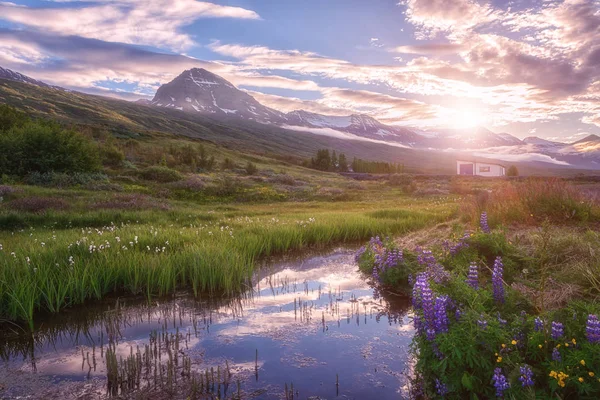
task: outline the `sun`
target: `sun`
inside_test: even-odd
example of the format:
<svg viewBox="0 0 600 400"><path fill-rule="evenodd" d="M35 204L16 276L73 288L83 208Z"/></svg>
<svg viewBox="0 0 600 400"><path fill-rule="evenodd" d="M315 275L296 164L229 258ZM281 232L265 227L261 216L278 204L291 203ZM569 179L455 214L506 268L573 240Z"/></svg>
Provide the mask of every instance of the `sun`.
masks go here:
<svg viewBox="0 0 600 400"><path fill-rule="evenodd" d="M485 125L486 121L485 113L473 110L461 109L457 110L453 117L454 121L452 121L453 126L464 129L477 127Z"/></svg>

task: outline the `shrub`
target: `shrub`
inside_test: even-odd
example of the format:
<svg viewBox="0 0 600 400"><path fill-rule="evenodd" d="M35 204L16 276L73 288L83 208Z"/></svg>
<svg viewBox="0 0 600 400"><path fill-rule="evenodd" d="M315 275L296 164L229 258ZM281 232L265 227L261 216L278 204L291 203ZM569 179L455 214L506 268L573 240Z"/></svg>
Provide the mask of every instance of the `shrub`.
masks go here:
<svg viewBox="0 0 600 400"><path fill-rule="evenodd" d="M125 156L123 152L114 145L105 145L100 147L100 155L103 165L113 167L118 167L122 165L124 160L125 160Z"/></svg>
<svg viewBox="0 0 600 400"><path fill-rule="evenodd" d="M258 172L258 168L257 167L254 163L250 162L248 162L245 168L245 171L247 175L253 175L257 173Z"/></svg>
<svg viewBox="0 0 600 400"><path fill-rule="evenodd" d="M24 176L33 172L90 172L97 171L100 165L96 147L92 140L72 130L65 129L56 123L35 121L14 126L10 129L0 134L0 170L4 173Z"/></svg>
<svg viewBox="0 0 600 400"><path fill-rule="evenodd" d="M7 199L9 196L18 191L19 190L15 188L7 185L0 185L0 199Z"/></svg>
<svg viewBox="0 0 600 400"><path fill-rule="evenodd" d="M221 165L221 169L224 170L230 170L234 168L235 168L235 164L230 158L226 157L223 161Z"/></svg>
<svg viewBox="0 0 600 400"><path fill-rule="evenodd" d="M173 182L178 181L183 179L183 176L177 171L164 166L152 166L146 168L140 172L140 175L143 179L153 181L164 183Z"/></svg>
<svg viewBox="0 0 600 400"><path fill-rule="evenodd" d="M514 165L512 165L508 168L506 176L513 177L519 176L519 173L517 167Z"/></svg>
<svg viewBox="0 0 600 400"><path fill-rule="evenodd" d="M171 209L167 203L161 202L148 196L139 194L124 194L122 195L118 195L110 199L96 202L91 206L95 209L109 209L132 210L157 209L164 210Z"/></svg>
<svg viewBox="0 0 600 400"><path fill-rule="evenodd" d="M109 180L106 175L99 173L69 173L49 172L41 173L36 171L26 176L25 181L27 184L39 186L60 187L68 187L78 185L84 185L101 182L105 183Z"/></svg>
<svg viewBox="0 0 600 400"><path fill-rule="evenodd" d="M49 210L64 210L69 208L68 204L65 200L57 198L41 197L26 197L13 200L8 203L8 207L14 210L23 212L40 213Z"/></svg>
<svg viewBox="0 0 600 400"><path fill-rule="evenodd" d="M204 190L206 184L199 176L194 176L187 179L169 184L169 188L179 190L184 190L192 192L198 192Z"/></svg>
<svg viewBox="0 0 600 400"><path fill-rule="evenodd" d="M405 174L393 174L388 177L388 184L391 186L407 186L411 184L412 184L413 180L411 175Z"/></svg>

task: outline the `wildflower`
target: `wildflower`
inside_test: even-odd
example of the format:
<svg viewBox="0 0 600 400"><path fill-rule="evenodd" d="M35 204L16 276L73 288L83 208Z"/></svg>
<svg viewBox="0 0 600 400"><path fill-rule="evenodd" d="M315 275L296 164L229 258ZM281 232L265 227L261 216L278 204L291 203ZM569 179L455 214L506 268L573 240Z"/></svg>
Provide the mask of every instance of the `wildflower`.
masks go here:
<svg viewBox="0 0 600 400"><path fill-rule="evenodd" d="M438 395L442 397L444 397L448 392L448 390L447 385L438 379L436 377L435 384L436 390Z"/></svg>
<svg viewBox="0 0 600 400"><path fill-rule="evenodd" d="M479 319L477 322L479 327L483 330L486 330L487 328L488 323L487 320L483 319Z"/></svg>
<svg viewBox="0 0 600 400"><path fill-rule="evenodd" d="M434 309L435 318L434 323L434 330L438 333L443 333L448 332L448 326L449 324L447 314L447 306L449 297L444 295L437 297L435 302Z"/></svg>
<svg viewBox="0 0 600 400"><path fill-rule="evenodd" d="M543 346L540 344L539 343L538 348L542 349Z"/></svg>
<svg viewBox="0 0 600 400"><path fill-rule="evenodd" d="M471 262L469 267L469 271L468 276L466 282L472 287L477 290L478 288L478 266L476 262Z"/></svg>
<svg viewBox="0 0 600 400"><path fill-rule="evenodd" d="M502 348L506 348L506 344L502 344L501 346Z"/></svg>
<svg viewBox="0 0 600 400"><path fill-rule="evenodd" d="M510 386L506 378L503 374L501 368L497 368L494 370L494 374L492 380L494 382L494 386L496 390L496 395L497 397L501 397L503 396L503 392L509 388Z"/></svg>
<svg viewBox="0 0 600 400"><path fill-rule="evenodd" d="M494 264L492 275L493 296L496 302L500 303L504 303L504 297L503 274L503 265L501 257L496 257Z"/></svg>
<svg viewBox="0 0 600 400"><path fill-rule="evenodd" d="M498 363L502 362L503 359L502 356L498 356L496 362Z"/></svg>
<svg viewBox="0 0 600 400"><path fill-rule="evenodd" d="M580 360L580 364L583 366L585 366L586 365L585 360L581 359L583 360Z"/></svg>
<svg viewBox="0 0 600 400"><path fill-rule="evenodd" d="M559 322L554 321L553 320L551 329L552 329L551 333L551 337L556 340L560 339L563 335L564 333L564 329L563 324Z"/></svg>
<svg viewBox="0 0 600 400"><path fill-rule="evenodd" d="M519 379L521 382L523 387L533 386L534 384L533 377L533 373L530 366L526 365L520 367L520 375Z"/></svg>
<svg viewBox="0 0 600 400"><path fill-rule="evenodd" d="M594 377L595 375L595 373L591 371L587 374L591 377Z"/></svg>
<svg viewBox="0 0 600 400"><path fill-rule="evenodd" d="M577 343L575 338L572 338L571 343L572 341L573 345L576 345Z"/></svg>
<svg viewBox="0 0 600 400"><path fill-rule="evenodd" d="M543 330L544 328L544 323L542 319L538 317L536 317L534 321L534 331L539 332Z"/></svg>
<svg viewBox="0 0 600 400"><path fill-rule="evenodd" d="M558 349L556 348L554 348L552 352L552 360L557 362L561 362L562 358L561 359L561 355Z"/></svg>
<svg viewBox="0 0 600 400"><path fill-rule="evenodd" d="M581 384L582 383L584 382L584 378L580 377L579 376L578 380Z"/></svg>
<svg viewBox="0 0 600 400"><path fill-rule="evenodd" d="M586 337L590 343L600 343L600 321L597 315L589 314L586 326Z"/></svg>
<svg viewBox="0 0 600 400"><path fill-rule="evenodd" d="M488 224L488 217L486 212L482 212L481 216L480 217L480 226L482 231L487 234L491 232L491 231Z"/></svg>
<svg viewBox="0 0 600 400"><path fill-rule="evenodd" d="M512 345L516 345L517 343L517 341L516 340L512 340L511 343Z"/></svg>

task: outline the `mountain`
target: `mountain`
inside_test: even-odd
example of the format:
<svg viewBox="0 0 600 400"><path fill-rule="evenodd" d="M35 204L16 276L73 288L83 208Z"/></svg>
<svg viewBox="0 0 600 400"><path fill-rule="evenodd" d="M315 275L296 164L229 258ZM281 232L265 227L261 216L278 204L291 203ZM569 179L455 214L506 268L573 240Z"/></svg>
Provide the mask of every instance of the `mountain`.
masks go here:
<svg viewBox="0 0 600 400"><path fill-rule="evenodd" d="M572 144L574 145L586 143L588 144L591 143L600 143L600 137L594 134L592 134L588 136L573 143Z"/></svg>
<svg viewBox="0 0 600 400"><path fill-rule="evenodd" d="M62 88L55 86L49 85L41 81L36 80L20 73L7 69L0 67L0 79L5 79L13 81L26 83L34 85L41 87L49 88L62 89Z"/></svg>
<svg viewBox="0 0 600 400"><path fill-rule="evenodd" d="M550 146L554 147L559 146L563 146L566 144L558 142L552 141L551 141L534 136L530 136L532 137L527 137L523 139L523 143L532 145L545 146Z"/></svg>
<svg viewBox="0 0 600 400"><path fill-rule="evenodd" d="M201 68L194 68L185 71L169 83L160 86L151 102L154 106L172 108L184 111L225 116L229 115L248 120L254 120L265 123L281 123L285 121L284 114L262 105L251 96L237 88L229 82L221 77Z"/></svg>

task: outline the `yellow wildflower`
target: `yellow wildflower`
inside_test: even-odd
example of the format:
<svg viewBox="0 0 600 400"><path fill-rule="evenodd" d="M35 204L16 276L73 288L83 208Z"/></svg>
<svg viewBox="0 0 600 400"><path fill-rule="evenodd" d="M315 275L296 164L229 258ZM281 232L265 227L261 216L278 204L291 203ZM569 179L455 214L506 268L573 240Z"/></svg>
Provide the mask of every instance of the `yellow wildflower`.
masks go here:
<svg viewBox="0 0 600 400"><path fill-rule="evenodd" d="M572 342L575 346L576 344L576 339L574 338L573 337Z"/></svg>
<svg viewBox="0 0 600 400"><path fill-rule="evenodd" d="M561 344L557 344L556 348L560 348L561 346Z"/></svg>
<svg viewBox="0 0 600 400"><path fill-rule="evenodd" d="M511 344L514 345L518 344L517 343L517 341L516 340L512 340Z"/></svg>
<svg viewBox="0 0 600 400"><path fill-rule="evenodd" d="M583 366L585 366L586 365L585 360L581 359L583 360L580 360L580 364Z"/></svg>
<svg viewBox="0 0 600 400"><path fill-rule="evenodd" d="M506 345L504 344L501 345L502 348L506 348Z"/></svg>
<svg viewBox="0 0 600 400"><path fill-rule="evenodd" d="M540 344L538 346L541 350L543 346Z"/></svg>
<svg viewBox="0 0 600 400"><path fill-rule="evenodd" d="M590 377L594 377L595 376L594 372L589 371L591 372L588 373Z"/></svg>
<svg viewBox="0 0 600 400"><path fill-rule="evenodd" d="M584 378L580 377L579 379L578 377L579 382L583 383L584 382Z"/></svg>
<svg viewBox="0 0 600 400"><path fill-rule="evenodd" d="M569 343L565 343L565 346L568 347L569 347Z"/></svg>
<svg viewBox="0 0 600 400"><path fill-rule="evenodd" d="M502 362L502 358L500 355L497 359L497 363L498 363Z"/></svg>

